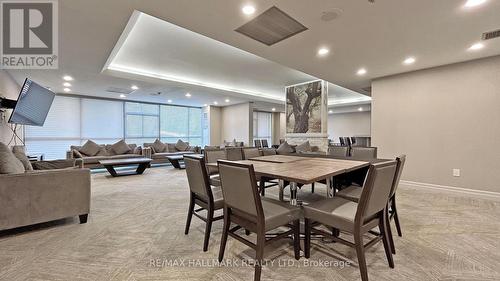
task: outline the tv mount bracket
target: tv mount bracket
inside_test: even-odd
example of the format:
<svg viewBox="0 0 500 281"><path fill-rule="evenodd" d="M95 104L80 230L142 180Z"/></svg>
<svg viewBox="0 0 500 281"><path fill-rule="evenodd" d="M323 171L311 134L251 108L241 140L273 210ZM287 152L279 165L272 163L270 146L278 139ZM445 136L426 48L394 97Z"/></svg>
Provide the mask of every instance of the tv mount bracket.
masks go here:
<svg viewBox="0 0 500 281"><path fill-rule="evenodd" d="M16 100L12 100L4 98L5 97L0 97L0 109L14 109L17 103L17 101Z"/></svg>

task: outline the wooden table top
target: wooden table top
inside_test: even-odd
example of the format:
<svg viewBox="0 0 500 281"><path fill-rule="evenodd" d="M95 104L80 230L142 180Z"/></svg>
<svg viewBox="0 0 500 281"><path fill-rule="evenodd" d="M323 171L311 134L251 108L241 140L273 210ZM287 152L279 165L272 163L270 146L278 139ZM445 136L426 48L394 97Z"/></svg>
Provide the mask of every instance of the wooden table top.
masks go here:
<svg viewBox="0 0 500 281"><path fill-rule="evenodd" d="M268 162L281 163L295 162L296 161L302 160L305 158L303 157L296 156L280 155L270 155L266 156L262 156L251 158L249 159L251 160Z"/></svg>
<svg viewBox="0 0 500 281"><path fill-rule="evenodd" d="M304 184L308 184L359 169L370 165L370 162L322 158L324 159L297 157L301 159L281 163L250 160L235 161L235 162L245 164L253 164L256 175ZM217 163L208 163L206 166L217 167ZM296 157L294 156L282 156L283 157Z"/></svg>

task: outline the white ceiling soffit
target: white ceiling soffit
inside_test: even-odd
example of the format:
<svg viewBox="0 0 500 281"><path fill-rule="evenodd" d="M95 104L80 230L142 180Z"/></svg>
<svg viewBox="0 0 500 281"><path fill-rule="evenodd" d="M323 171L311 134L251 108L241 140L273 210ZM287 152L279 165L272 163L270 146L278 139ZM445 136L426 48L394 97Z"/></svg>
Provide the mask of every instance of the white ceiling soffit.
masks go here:
<svg viewBox="0 0 500 281"><path fill-rule="evenodd" d="M122 78L135 79L152 82L157 79L177 82L183 84L196 85L244 95L256 100L275 102L284 102L284 90L286 86L318 79L317 78L299 71L289 68L234 47L136 10L134 11L102 70L103 73ZM329 82L329 105L356 103L369 103L371 98Z"/></svg>

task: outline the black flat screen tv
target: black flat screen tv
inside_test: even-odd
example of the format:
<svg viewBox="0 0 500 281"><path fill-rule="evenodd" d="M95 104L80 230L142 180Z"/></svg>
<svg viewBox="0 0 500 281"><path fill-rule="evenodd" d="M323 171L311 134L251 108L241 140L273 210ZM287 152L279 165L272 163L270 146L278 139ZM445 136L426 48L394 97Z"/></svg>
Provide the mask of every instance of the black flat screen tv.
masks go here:
<svg viewBox="0 0 500 281"><path fill-rule="evenodd" d="M9 119L9 123L22 125L43 126L55 96L55 93L27 78L26 78L13 111Z"/></svg>

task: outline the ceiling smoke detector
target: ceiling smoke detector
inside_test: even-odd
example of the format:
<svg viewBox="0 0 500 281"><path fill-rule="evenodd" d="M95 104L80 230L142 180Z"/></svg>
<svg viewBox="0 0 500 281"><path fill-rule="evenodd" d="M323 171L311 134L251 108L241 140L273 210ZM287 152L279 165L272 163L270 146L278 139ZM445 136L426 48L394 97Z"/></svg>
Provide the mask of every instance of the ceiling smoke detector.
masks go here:
<svg viewBox="0 0 500 281"><path fill-rule="evenodd" d="M322 12L321 19L323 21L328 22L336 19L340 17L340 15L344 12L342 11L344 10L337 8L331 10Z"/></svg>

